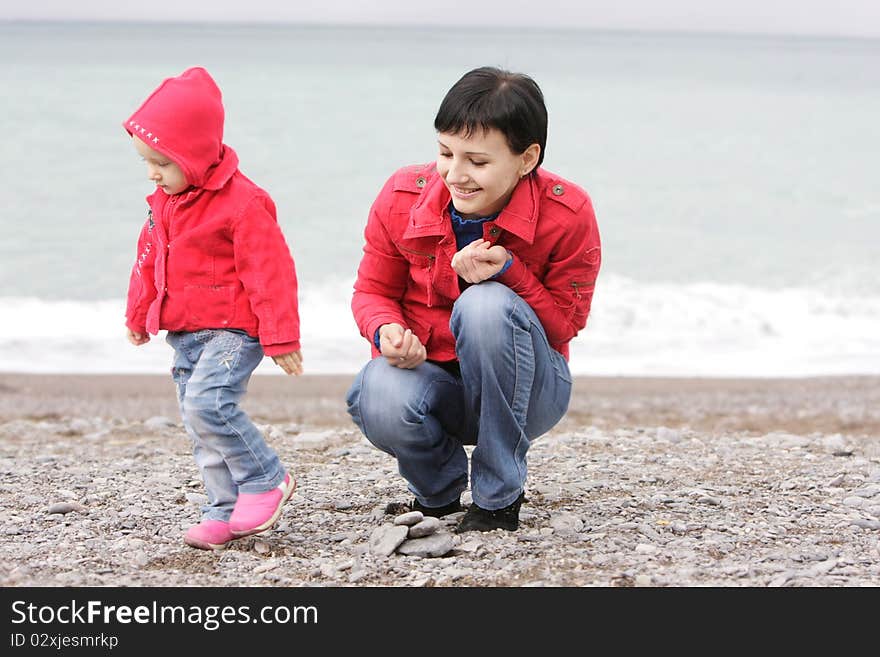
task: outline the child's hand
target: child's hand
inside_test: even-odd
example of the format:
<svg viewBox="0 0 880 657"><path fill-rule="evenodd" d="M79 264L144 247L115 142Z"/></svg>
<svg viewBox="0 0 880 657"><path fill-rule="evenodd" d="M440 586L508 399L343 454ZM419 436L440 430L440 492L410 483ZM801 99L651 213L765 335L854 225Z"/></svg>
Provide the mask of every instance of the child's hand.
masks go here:
<svg viewBox="0 0 880 657"><path fill-rule="evenodd" d="M136 346L140 346L150 341L150 336L146 333L141 333L130 330L132 329L127 329L127 338L129 342Z"/></svg>
<svg viewBox="0 0 880 657"><path fill-rule="evenodd" d="M302 355L301 350L296 350L296 351L275 356L272 356L273 361L289 375L299 375L303 373L302 362Z"/></svg>

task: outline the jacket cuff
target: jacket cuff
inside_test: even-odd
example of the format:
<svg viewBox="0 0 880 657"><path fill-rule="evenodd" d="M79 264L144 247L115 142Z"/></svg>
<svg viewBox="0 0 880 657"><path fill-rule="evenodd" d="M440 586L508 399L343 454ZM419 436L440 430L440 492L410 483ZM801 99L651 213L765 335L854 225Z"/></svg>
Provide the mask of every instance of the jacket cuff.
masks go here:
<svg viewBox="0 0 880 657"><path fill-rule="evenodd" d="M512 290L517 291L523 284L527 276L530 272L521 259L515 257L510 261L510 265L505 272L499 274L495 280L504 284Z"/></svg>
<svg viewBox="0 0 880 657"><path fill-rule="evenodd" d="M301 349L301 344L299 340L295 341L283 343L278 343L270 345L262 345L265 356L277 356L287 354Z"/></svg>
<svg viewBox="0 0 880 657"><path fill-rule="evenodd" d="M367 323L365 334L373 347L378 349L377 345L373 341L379 330L382 325L390 323L397 323L406 328L406 323L402 317L393 316L388 314L384 314L373 318Z"/></svg>
<svg viewBox="0 0 880 657"><path fill-rule="evenodd" d="M145 321L142 323L126 319L125 326L133 332L145 334L147 333Z"/></svg>
<svg viewBox="0 0 880 657"><path fill-rule="evenodd" d="M513 264L515 257L510 250L507 250L509 257L503 266L500 270L490 277L490 280L497 280L507 272Z"/></svg>

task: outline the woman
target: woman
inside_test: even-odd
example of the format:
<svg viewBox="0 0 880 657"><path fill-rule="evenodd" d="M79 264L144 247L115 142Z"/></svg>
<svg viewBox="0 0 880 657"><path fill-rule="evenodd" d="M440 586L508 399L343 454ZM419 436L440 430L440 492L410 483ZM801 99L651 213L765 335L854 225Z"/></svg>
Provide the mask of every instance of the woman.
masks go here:
<svg viewBox="0 0 880 657"><path fill-rule="evenodd" d="M527 472L527 453L531 441L551 429L566 413L571 391L567 344L585 326L600 262L600 240L590 199L581 188L541 168L545 149L548 117L541 90L529 76L486 67L467 72L446 94L435 119L439 151L436 163L403 168L390 177L371 208L352 306L360 332L372 343L373 358L358 374L347 396L349 414L372 444L398 459L398 468L415 497L410 508L438 518L461 510L460 496L469 483L465 444L473 444L470 484L473 501L455 531L517 530Z"/></svg>

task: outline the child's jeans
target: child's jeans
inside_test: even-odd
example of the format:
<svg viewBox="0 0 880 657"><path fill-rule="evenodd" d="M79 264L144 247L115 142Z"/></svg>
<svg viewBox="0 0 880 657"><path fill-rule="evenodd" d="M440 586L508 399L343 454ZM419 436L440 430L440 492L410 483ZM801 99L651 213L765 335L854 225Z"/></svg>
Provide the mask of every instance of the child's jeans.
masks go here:
<svg viewBox="0 0 880 657"><path fill-rule="evenodd" d="M373 359L360 371L347 395L348 413L372 444L397 458L398 468L419 502L428 507L444 506L458 499L468 482L467 458L463 444L477 444L472 454L471 485L473 502L486 509L499 509L515 501L523 489L527 474L527 452L533 439L550 430L567 411L571 390L571 378L565 357L550 347L543 326L530 306L506 286L496 282L485 282L469 287L454 304L450 322L460 366L460 375L429 360L413 369L397 369L380 356Z"/></svg>
<svg viewBox="0 0 880 657"><path fill-rule="evenodd" d="M265 355L259 341L240 331L209 329L196 332L168 332L166 340L176 350L171 374L176 385L183 423L192 441L194 460L200 470L209 501L202 509L203 519L228 521L239 493L261 493L272 489L282 482L285 471L276 453L266 443L263 435L239 406L252 373Z"/></svg>

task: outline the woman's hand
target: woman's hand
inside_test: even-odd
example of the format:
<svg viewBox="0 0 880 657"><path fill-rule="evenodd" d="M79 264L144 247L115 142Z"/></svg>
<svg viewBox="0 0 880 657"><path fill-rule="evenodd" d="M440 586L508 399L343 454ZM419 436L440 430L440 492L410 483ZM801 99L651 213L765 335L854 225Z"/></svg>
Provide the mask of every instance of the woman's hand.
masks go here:
<svg viewBox="0 0 880 657"><path fill-rule="evenodd" d="M300 349L289 353L272 356L273 361L288 375L300 375L303 373L302 362L302 354Z"/></svg>
<svg viewBox="0 0 880 657"><path fill-rule="evenodd" d="M488 279L500 271L511 256L503 246L493 244L481 238L470 243L454 255L451 262L453 268L462 279L469 283L478 283Z"/></svg>
<svg viewBox="0 0 880 657"><path fill-rule="evenodd" d="M426 358L426 349L421 343L418 337L409 329L405 329L397 323L391 323L380 326L379 334L380 351L392 366L405 369L412 369L424 362Z"/></svg>
<svg viewBox="0 0 880 657"><path fill-rule="evenodd" d="M127 329L127 338L130 343L136 346L142 345L150 341L150 337L149 334L132 331L131 329Z"/></svg>

